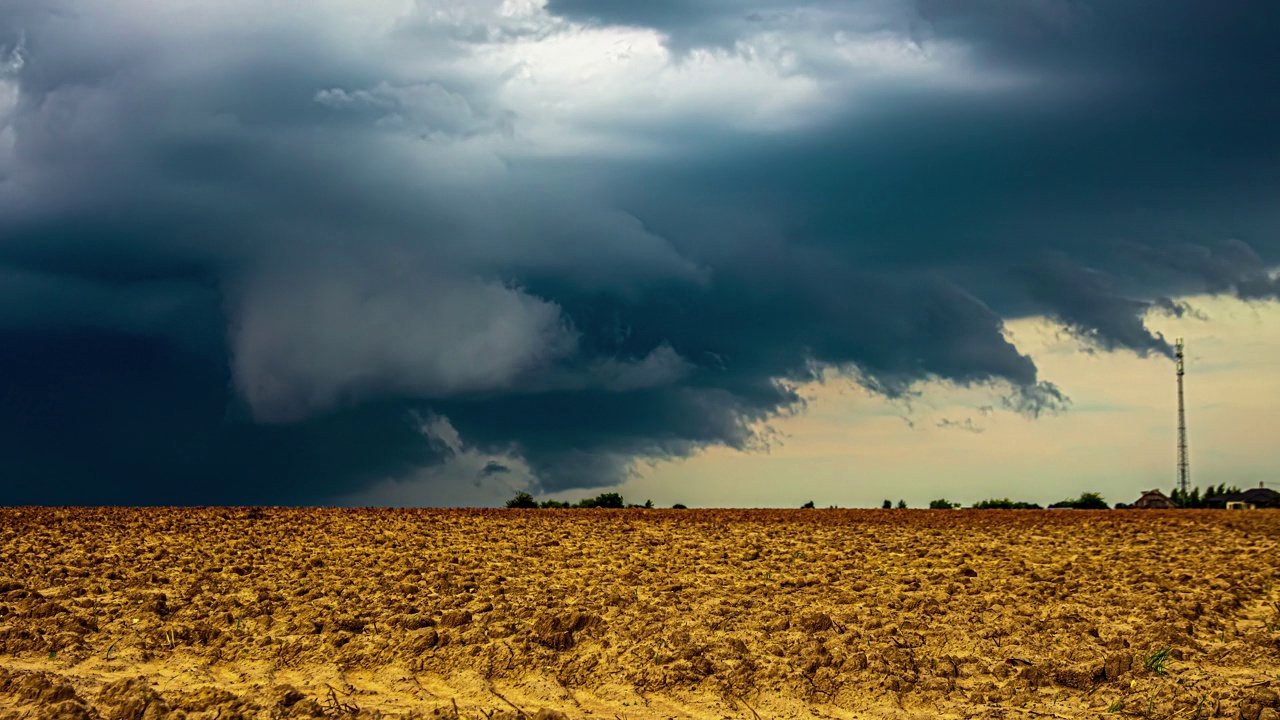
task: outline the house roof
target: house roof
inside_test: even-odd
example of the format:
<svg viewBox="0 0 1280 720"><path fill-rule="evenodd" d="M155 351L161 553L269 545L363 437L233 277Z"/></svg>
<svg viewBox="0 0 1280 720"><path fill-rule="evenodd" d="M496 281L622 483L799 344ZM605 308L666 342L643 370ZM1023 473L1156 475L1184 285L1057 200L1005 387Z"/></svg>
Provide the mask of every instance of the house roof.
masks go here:
<svg viewBox="0 0 1280 720"><path fill-rule="evenodd" d="M1244 492L1223 495L1207 498L1208 501L1217 502L1244 502L1254 504L1268 504L1280 499L1280 492L1266 488L1252 488Z"/></svg>

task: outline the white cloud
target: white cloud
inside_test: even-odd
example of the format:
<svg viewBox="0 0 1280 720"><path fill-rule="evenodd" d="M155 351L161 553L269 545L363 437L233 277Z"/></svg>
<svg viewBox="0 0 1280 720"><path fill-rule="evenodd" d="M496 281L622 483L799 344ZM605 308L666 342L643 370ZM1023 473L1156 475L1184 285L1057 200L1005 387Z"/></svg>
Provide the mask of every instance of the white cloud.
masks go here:
<svg viewBox="0 0 1280 720"><path fill-rule="evenodd" d="M426 270L378 264L366 267L336 267L304 272L276 271L254 279L236 293L230 341L236 386L259 420L288 421L357 400L389 394L403 394L426 399L450 397L462 393L509 389L522 377L576 352L577 338L554 304L496 282L460 279Z"/></svg>

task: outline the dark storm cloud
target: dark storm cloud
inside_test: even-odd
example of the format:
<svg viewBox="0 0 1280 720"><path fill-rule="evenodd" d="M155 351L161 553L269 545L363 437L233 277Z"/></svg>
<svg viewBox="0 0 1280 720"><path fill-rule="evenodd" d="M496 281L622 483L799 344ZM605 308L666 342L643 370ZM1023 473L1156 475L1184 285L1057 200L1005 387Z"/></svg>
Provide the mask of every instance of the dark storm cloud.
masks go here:
<svg viewBox="0 0 1280 720"><path fill-rule="evenodd" d="M500 462L493 460L489 460L480 471L483 476L490 476L498 474L506 474L511 472L511 469L506 465Z"/></svg>
<svg viewBox="0 0 1280 720"><path fill-rule="evenodd" d="M1037 265L1023 269L1028 295L1070 330L1085 340L1106 350L1128 348L1142 355L1154 352L1173 358L1173 348L1160 334L1149 331L1144 324L1144 317L1154 308L1178 310L1171 300L1164 298L1148 301L1129 298L1119 294L1114 278L1098 271L1072 265L1061 256L1055 256Z"/></svg>
<svg viewBox="0 0 1280 720"><path fill-rule="evenodd" d="M1280 98L1265 85L1280 65L1266 31L1280 11L1231 3L934 2L782 3L754 0L690 3L552 0L549 12L594 26L655 27L685 62L694 48L752 56L736 44L767 31L830 98L822 112L795 126L744 129L709 106L648 120L647 107L624 106L604 121L572 102L518 104L502 90L538 62L484 50L536 42L570 30L538 13L513 18L492 0L474 0L363 25L337 14L203 4L9 3L0 13L0 470L9 479L0 502L322 502L468 453L519 460L547 490L608 485L627 476L637 459L682 457L709 445L760 447L759 422L804 408L796 387L834 369L885 395L907 397L925 380L993 386L1004 408L1029 415L1064 408L1067 399L1004 334L1003 318L1045 313L1101 349L1168 354L1168 343L1144 325L1146 312L1184 312L1173 296L1201 290L1259 300L1277 297L1277 123ZM833 33L902 43L856 73L840 67ZM917 63L948 58L926 81L896 66ZM583 139L616 126L618 136L596 148ZM569 96L589 106L595 88Z"/></svg>

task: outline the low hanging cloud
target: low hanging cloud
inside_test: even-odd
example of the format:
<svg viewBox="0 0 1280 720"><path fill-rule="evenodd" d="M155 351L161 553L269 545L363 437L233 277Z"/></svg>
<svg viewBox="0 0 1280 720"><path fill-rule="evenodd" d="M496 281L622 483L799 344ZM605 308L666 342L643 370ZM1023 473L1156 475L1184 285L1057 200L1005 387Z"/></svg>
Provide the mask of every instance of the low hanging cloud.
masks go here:
<svg viewBox="0 0 1280 720"><path fill-rule="evenodd" d="M234 383L258 421L287 422L372 398L403 396L432 400L460 395L513 390L555 361L576 353L577 337L555 304L501 284L393 267L354 269L348 267L307 272L278 271L250 280L232 299L230 342Z"/></svg>
<svg viewBox="0 0 1280 720"><path fill-rule="evenodd" d="M799 387L834 371L890 397L909 398L929 381L991 388L993 406L1031 416L1068 409L1068 396L1007 338L1005 319L1045 314L1098 350L1169 356L1169 343L1144 323L1150 313L1188 313L1178 296L1205 291L1265 302L1277 298L1280 97L1266 84L1280 69L1270 32L1280 10L1252 7L1246 13L1195 2L982 1L629 3L606 0L455 0L444 4L332 1L307 9L247 2L15 1L0 7L0 470L29 481L9 487L0 502L322 502L337 498L467 501L515 487L549 490L615 485L644 460L685 457L711 445L757 449L770 419L804 409Z"/></svg>

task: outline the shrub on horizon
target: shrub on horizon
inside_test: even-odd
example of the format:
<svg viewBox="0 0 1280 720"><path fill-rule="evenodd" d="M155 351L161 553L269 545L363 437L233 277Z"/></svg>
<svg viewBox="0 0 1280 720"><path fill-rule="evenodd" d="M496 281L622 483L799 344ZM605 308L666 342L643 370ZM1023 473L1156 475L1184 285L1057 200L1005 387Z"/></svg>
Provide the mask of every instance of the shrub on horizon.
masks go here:
<svg viewBox="0 0 1280 720"><path fill-rule="evenodd" d="M584 498L575 506L581 508L597 508L620 509L625 507L624 498L618 493L603 493L593 498Z"/></svg>
<svg viewBox="0 0 1280 720"><path fill-rule="evenodd" d="M973 509L1009 509L1013 510L1028 509L1030 510L1043 509L1039 504L1020 501L1012 501L1008 498L996 499L993 498L981 501L972 506Z"/></svg>
<svg viewBox="0 0 1280 720"><path fill-rule="evenodd" d="M506 508L513 509L527 509L538 508L538 503L530 493L526 492L520 492L514 497L506 502Z"/></svg>
<svg viewBox="0 0 1280 720"><path fill-rule="evenodd" d="M1049 506L1050 509L1061 508L1066 508L1088 510L1106 510L1110 508L1100 494L1095 492L1086 492L1081 494L1079 498L1075 499L1067 499L1054 503Z"/></svg>

